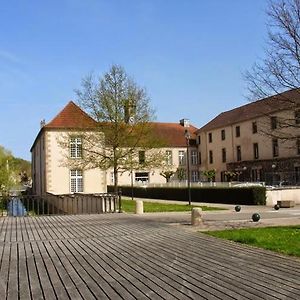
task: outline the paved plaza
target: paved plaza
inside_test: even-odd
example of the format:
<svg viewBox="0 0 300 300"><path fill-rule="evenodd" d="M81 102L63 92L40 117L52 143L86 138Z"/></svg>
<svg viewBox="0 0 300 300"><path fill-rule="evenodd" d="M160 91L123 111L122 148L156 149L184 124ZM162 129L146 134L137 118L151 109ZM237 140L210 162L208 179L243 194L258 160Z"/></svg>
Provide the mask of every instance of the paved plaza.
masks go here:
<svg viewBox="0 0 300 300"><path fill-rule="evenodd" d="M300 299L300 259L287 257L267 251L213 238L200 233L189 224L190 214L186 213L154 214L137 215L117 214L65 216L9 217L0 218L0 291L1 299L223 299ZM241 214L234 214L231 210L223 213L208 213L204 216L206 228L218 224L249 222L243 219ZM239 219L229 221L229 215L234 216ZM263 214L275 214L266 210ZM281 217L285 216L281 210Z"/></svg>

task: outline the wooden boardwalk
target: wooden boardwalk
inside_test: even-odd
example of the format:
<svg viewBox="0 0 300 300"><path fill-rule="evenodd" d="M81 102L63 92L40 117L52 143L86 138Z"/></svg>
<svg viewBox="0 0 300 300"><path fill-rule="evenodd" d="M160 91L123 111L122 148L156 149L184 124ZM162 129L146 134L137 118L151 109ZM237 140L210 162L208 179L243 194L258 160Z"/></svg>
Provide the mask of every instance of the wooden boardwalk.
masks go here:
<svg viewBox="0 0 300 300"><path fill-rule="evenodd" d="M100 215L24 217L8 217L0 218L0 299L223 299L300 299L300 260L282 256L266 251L212 238L186 229L182 226L172 226L138 216L122 214Z"/></svg>

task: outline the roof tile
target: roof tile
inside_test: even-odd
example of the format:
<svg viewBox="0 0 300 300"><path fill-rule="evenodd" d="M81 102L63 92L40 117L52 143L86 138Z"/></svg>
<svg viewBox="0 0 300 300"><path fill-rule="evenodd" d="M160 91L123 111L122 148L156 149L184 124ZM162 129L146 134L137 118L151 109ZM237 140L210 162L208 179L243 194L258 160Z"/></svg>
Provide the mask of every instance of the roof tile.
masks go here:
<svg viewBox="0 0 300 300"><path fill-rule="evenodd" d="M211 130L216 129L227 126L244 121L252 119L282 110L291 108L296 106L294 105L300 105L300 89L293 89L270 97L247 104L229 111L223 112L216 117L198 130L198 132Z"/></svg>
<svg viewBox="0 0 300 300"><path fill-rule="evenodd" d="M97 126L97 122L93 119L73 102L74 101L70 101L58 115L47 124L43 127L46 128L92 128Z"/></svg>

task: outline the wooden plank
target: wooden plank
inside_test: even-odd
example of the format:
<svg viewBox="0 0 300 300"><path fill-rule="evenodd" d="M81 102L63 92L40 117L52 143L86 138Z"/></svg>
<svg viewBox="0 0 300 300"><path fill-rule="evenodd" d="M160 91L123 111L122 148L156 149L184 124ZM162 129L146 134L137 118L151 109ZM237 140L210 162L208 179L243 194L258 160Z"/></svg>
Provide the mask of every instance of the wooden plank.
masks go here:
<svg viewBox="0 0 300 300"><path fill-rule="evenodd" d="M207 277L199 276L200 281L193 280L188 272L182 272L185 270L178 270L171 264L175 263L172 259L169 266L167 257L159 251L155 251L156 255L149 255L141 250L144 249L131 245L131 241L127 244L123 237L119 244L118 239L110 240L102 239L101 244L113 244L122 253L122 257L126 258L129 264L137 264L140 269L144 269L149 273L157 277L166 290L175 297L181 298L185 296L179 294L182 292L186 295L190 295L194 298L217 299L220 295L224 299L230 299L223 290L222 292L210 287L211 279ZM132 258L132 253L135 253L138 258L135 262ZM164 259L160 259L159 254L164 255ZM207 284L204 289L203 285Z"/></svg>
<svg viewBox="0 0 300 300"><path fill-rule="evenodd" d="M16 222L18 217L9 217L10 219L11 228L10 229L10 242L15 242L17 239L17 222Z"/></svg>
<svg viewBox="0 0 300 300"><path fill-rule="evenodd" d="M7 299L18 299L18 271L19 273L18 266L18 256L17 243L13 242L15 243L11 243L10 259L9 270L8 284Z"/></svg>
<svg viewBox="0 0 300 300"><path fill-rule="evenodd" d="M285 260L291 259L287 257L281 257L277 255L269 256L268 252L263 250L253 248L258 251L249 253L248 249L252 247L246 247L245 245L241 248L236 249L236 247L241 247L235 243L213 239L205 236L203 238L206 242L200 250L204 256L207 256L208 250L212 250L212 254L210 254L208 260L216 261L220 260L220 255L217 253L218 245L221 241L222 244L222 265L227 264L228 267L238 266L238 271L251 280L260 279L262 286L268 286L270 283L272 287L274 283L282 284L284 278L286 289L290 292L293 287L299 284L299 275L295 277L295 271L297 274L297 269L294 261L294 270L284 268ZM275 284L273 289L276 294L278 292ZM233 259L231 253L237 253ZM240 265L247 266L247 268L241 268ZM262 280L262 275L266 281ZM200 237L196 236L197 240ZM274 262L274 257L277 262ZM264 263L264 258L267 261ZM281 261L278 261L279 257Z"/></svg>
<svg viewBox="0 0 300 300"><path fill-rule="evenodd" d="M85 278L85 282L90 289L94 294L95 296L100 297L108 297L112 299L116 298L116 299L120 298L127 299L135 299L126 289L124 289L117 281L114 286L110 286L113 279L108 272L107 274L106 280L103 280L103 272L106 270L102 270L98 272L95 269L93 265L89 264L89 262L86 255L82 255L75 246L70 243L73 241L58 241L64 247L65 251L68 251L71 255L70 259L72 259L72 263L78 265L78 270L82 270L85 272L79 271L82 272Z"/></svg>
<svg viewBox="0 0 300 300"><path fill-rule="evenodd" d="M28 275L29 287L32 300L33 299L44 299L44 295L39 276L38 272L37 267L34 260L34 254L31 245L32 242L25 242L24 244L25 248L25 252L27 264L27 271Z"/></svg>
<svg viewBox="0 0 300 300"><path fill-rule="evenodd" d="M38 274L41 287L42 288L45 299L56 299L57 297L56 291L54 290L48 270L39 251L38 247L37 242L32 242L31 245L32 251L34 255L34 260L35 264Z"/></svg>
<svg viewBox="0 0 300 300"><path fill-rule="evenodd" d="M74 280L74 270L70 264L67 268L62 261L65 261L63 257L63 255L58 256L55 250L56 246L55 243L49 242L48 241L44 243L44 246L48 254L59 277L64 288L68 294L69 298L72 299L77 299L84 298L84 294L81 294L80 290L83 288L79 285L77 287L76 280L75 278Z"/></svg>
<svg viewBox="0 0 300 300"><path fill-rule="evenodd" d="M18 272L19 292L19 298L22 299L30 299L31 295L30 296L29 281L28 279L29 277L27 269L27 263L25 249L24 243L19 243L17 244L18 248Z"/></svg>
<svg viewBox="0 0 300 300"><path fill-rule="evenodd" d="M89 247L89 242L83 243L83 241L69 241L73 246L79 249L82 254L87 254L83 256L88 258L87 262L92 266L95 271L102 277L102 280L110 281L110 285L114 288L118 289L120 285L133 296L138 299L148 299L147 295L150 291L149 289L145 294L140 287L143 286L144 290L146 286L140 283L136 277L131 276L127 269L125 272L120 265L112 263L109 258L103 259L99 256L93 251ZM119 293L123 295L123 291L120 289ZM155 296L152 298L155 299Z"/></svg>
<svg viewBox="0 0 300 300"><path fill-rule="evenodd" d="M153 271L152 267L147 270L147 266L143 265L141 268L139 265L140 260L136 256L132 257L132 253L129 254L131 259L127 259L125 252L122 251L121 254L117 253L110 248L106 248L104 243L99 243L95 240L90 240L89 244L85 241L81 241L91 253L96 261L101 262L101 266L105 261L112 268L118 272L122 272L122 276L124 276L128 279L139 289L146 295L152 299L174 299L175 295L179 296L178 295L178 291L172 287L162 281L160 276L154 276L159 274L154 272ZM181 294L180 299L190 298L185 295L186 294ZM181 292L184 292L184 287L182 287Z"/></svg>
<svg viewBox="0 0 300 300"><path fill-rule="evenodd" d="M49 278L51 285L50 289L54 289L53 290L57 298L61 299L65 299L69 298L69 296L67 292L63 283L60 278L56 268L53 263L51 258L48 253L44 245L44 241L40 241L36 243L40 256L43 261L43 264Z"/></svg>
<svg viewBox="0 0 300 300"><path fill-rule="evenodd" d="M243 265L246 267L242 268L238 262L235 263L236 257L230 256L230 261L227 263L228 257L224 256L224 253L213 253L206 255L210 252L200 252L204 249L198 249L203 258L203 262L199 268L209 268L218 270L224 275L223 282L227 277L234 279L234 284L238 284L243 285L243 281L247 282L248 285L245 285L244 289L250 289L255 288L255 291L252 293L268 293L271 297L275 297L279 294L288 295L294 290L287 286L282 288L278 292L278 288L272 284L274 279L272 272L262 278L252 273L251 269L249 270L247 264ZM164 247L164 243L168 244L168 237L166 236L159 239L159 238L154 242L158 242L159 246ZM175 251L181 249L176 249L176 247L173 243L171 246ZM191 261L190 260L189 264L195 267L195 262ZM184 264L188 266L188 262L185 258L181 258L186 260L184 260ZM275 288L269 288L273 285ZM206 264L210 261L210 265ZM225 251L223 247L222 252ZM283 282L281 279L281 283ZM180 262L180 256L179 259ZM197 262L196 265L197 268Z"/></svg>
<svg viewBox="0 0 300 300"><path fill-rule="evenodd" d="M2 246L2 250L1 263L0 276L0 295L7 295L8 280L9 276L10 260L10 245L11 244L7 243Z"/></svg>
<svg viewBox="0 0 300 300"><path fill-rule="evenodd" d="M32 226L30 221L31 217L24 217L23 221L24 221L23 231L24 229L26 233L25 235L24 233L24 237L26 235L28 237L27 241L31 241L35 239L34 238L33 232L31 228L31 226Z"/></svg>
<svg viewBox="0 0 300 300"><path fill-rule="evenodd" d="M84 299L95 299L100 298L106 299L106 294L102 292L95 283L93 278L91 278L84 268L77 259L62 242L58 240L59 241L55 241L57 255L60 257L62 263L78 289L83 296ZM115 295L117 300L119 295Z"/></svg>
<svg viewBox="0 0 300 300"><path fill-rule="evenodd" d="M62 251L56 241L53 242L51 242L51 246L55 253L59 259L60 262L64 268L70 279L84 300L85 299L95 299L95 296L91 292L82 278L82 276L81 272L78 272L76 264L73 264L73 261L71 261L64 251Z"/></svg>

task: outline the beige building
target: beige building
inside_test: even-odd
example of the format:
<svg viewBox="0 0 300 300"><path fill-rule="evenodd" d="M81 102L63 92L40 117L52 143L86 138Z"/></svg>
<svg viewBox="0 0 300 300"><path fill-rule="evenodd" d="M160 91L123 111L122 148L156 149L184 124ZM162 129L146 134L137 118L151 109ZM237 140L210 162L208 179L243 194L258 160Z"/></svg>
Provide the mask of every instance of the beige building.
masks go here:
<svg viewBox="0 0 300 300"><path fill-rule="evenodd" d="M72 158L76 159L80 157L81 141L76 138L70 142L70 146L63 150L58 141L61 137L68 136L68 132L76 132L93 130L96 126L96 122L71 101L52 121L47 124L41 124L41 128L35 140L31 149L32 157L32 163L33 193L39 195L49 192L55 194L67 194L76 192L95 193L106 192L106 174L103 170L95 169L87 170L83 171L79 169L71 169L64 165L65 156L68 155Z"/></svg>
<svg viewBox="0 0 300 300"><path fill-rule="evenodd" d="M49 192L55 194L84 193L99 193L106 192L108 184L114 184L113 170L87 169L84 170L74 166L70 167L70 161L79 161L84 153L82 145L84 141L80 133L92 132L97 127L97 123L76 105L70 101L65 108L51 121L46 124L41 124L41 128L31 148L32 158L33 193L39 195ZM170 171L177 172L171 178L171 180L185 180L187 172L187 140L184 133L188 131L190 135L189 144L189 157L190 179L195 182L199 180L198 159L198 152L195 139L196 137L195 133L197 129L189 124L188 120L183 119L178 123L153 123L153 129L156 136L166 142L167 147L160 149L166 156L166 161L163 168L147 169L140 169L124 172L118 174L120 185L133 184L165 183L166 179L160 174L164 171ZM147 159L147 153L139 153L142 159ZM69 139L63 144L60 140L65 139ZM69 159L69 163L65 162Z"/></svg>
<svg viewBox="0 0 300 300"><path fill-rule="evenodd" d="M300 132L299 125L300 123L299 90L293 90L268 98L254 102L223 113L222 113L197 131L197 141L199 152L199 171L216 169L216 181L226 181L230 180L230 176L234 175L233 180L244 181L263 181L269 184L277 184L281 183L292 184L300 184ZM284 101L292 98L295 102ZM283 139L280 137L288 137L288 140ZM290 124L287 128L286 124Z"/></svg>

